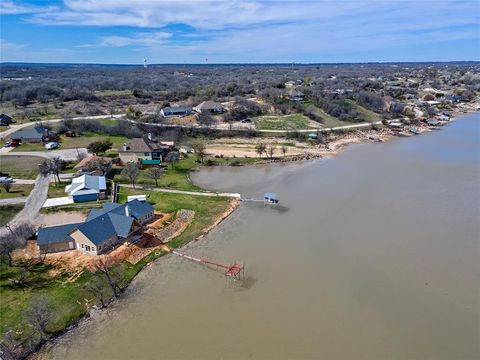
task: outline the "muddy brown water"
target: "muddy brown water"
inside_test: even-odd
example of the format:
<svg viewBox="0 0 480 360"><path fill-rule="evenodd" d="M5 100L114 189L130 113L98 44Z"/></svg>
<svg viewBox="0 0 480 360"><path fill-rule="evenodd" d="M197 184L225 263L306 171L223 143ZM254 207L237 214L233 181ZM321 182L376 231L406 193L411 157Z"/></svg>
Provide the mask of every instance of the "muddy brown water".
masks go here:
<svg viewBox="0 0 480 360"><path fill-rule="evenodd" d="M394 140L384 144L353 145L337 157L303 164L210 168L196 173L192 178L199 184L211 189L239 192L249 197L262 195L266 191L277 191L282 204L276 209L246 203L204 239L186 247L186 253L224 262L243 260L246 265L246 280L238 284L225 278L222 273L171 255L152 264L135 279L126 296L108 310L85 322L42 352L40 358L67 359L469 359L480 359L479 341L480 303L480 114L475 113L438 130L419 136Z"/></svg>

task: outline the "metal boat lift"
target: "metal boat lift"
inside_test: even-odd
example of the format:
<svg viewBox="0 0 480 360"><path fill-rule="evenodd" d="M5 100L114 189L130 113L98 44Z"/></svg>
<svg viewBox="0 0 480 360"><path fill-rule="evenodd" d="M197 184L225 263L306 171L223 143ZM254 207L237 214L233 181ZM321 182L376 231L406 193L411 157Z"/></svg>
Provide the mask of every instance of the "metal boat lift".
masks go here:
<svg viewBox="0 0 480 360"><path fill-rule="evenodd" d="M263 202L265 206L266 205L276 205L279 203L279 199L278 198L277 193L269 192L267 193L265 193L263 199L249 198L241 198L241 201L252 202Z"/></svg>
<svg viewBox="0 0 480 360"><path fill-rule="evenodd" d="M240 280L244 277L244 264L235 262L233 265L227 265L219 263L206 259L202 258L198 258L184 254L174 250L172 253L178 256L200 263L207 265L210 265L225 269L225 276L227 276Z"/></svg>

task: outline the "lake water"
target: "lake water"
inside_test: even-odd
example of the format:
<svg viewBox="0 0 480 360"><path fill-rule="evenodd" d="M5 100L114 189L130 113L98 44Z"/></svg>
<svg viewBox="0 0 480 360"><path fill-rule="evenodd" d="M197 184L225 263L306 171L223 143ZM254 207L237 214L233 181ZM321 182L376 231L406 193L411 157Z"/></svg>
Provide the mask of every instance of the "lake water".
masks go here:
<svg viewBox="0 0 480 360"><path fill-rule="evenodd" d="M480 116L477 112L439 130L415 137L398 139L382 144L353 145L337 157L301 164L211 168L195 173L194 180L200 185L221 191L239 192L250 197L272 190L279 194L282 205L275 209L247 202L204 239L188 246L184 252L223 262L242 260L246 265L246 279L242 284L225 278L223 273L171 255L149 266L133 282L126 297L94 319L88 320L42 353L41 358L68 359L446 359L480 359Z"/></svg>

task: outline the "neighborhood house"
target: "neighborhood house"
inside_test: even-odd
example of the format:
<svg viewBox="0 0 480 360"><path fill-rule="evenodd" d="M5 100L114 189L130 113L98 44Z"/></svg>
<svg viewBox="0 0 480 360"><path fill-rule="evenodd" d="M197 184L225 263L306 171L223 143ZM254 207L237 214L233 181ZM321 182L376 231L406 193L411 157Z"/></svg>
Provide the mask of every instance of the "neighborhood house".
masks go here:
<svg viewBox="0 0 480 360"><path fill-rule="evenodd" d="M193 110L200 114L211 113L221 113L224 111L223 106L219 103L212 101L204 101L197 106L193 108Z"/></svg>
<svg viewBox="0 0 480 360"><path fill-rule="evenodd" d="M107 188L106 185L106 178L103 176L99 176L83 175L73 179L71 184L66 186L65 191L68 195L68 197L73 199L74 202L97 201L95 200L105 199L106 195L105 193Z"/></svg>
<svg viewBox="0 0 480 360"><path fill-rule="evenodd" d="M119 152L119 156L122 163L130 163L128 162L140 163L143 165L159 165L165 156L175 148L172 142L161 142L143 138L135 138L128 144L124 144L122 148Z"/></svg>
<svg viewBox="0 0 480 360"><path fill-rule="evenodd" d="M188 107L166 107L160 110L160 112L162 116L182 116L192 114L192 108Z"/></svg>
<svg viewBox="0 0 480 360"><path fill-rule="evenodd" d="M11 124L12 123L17 122L9 116L7 115L2 113L1 115L0 113L0 126L7 126Z"/></svg>
<svg viewBox="0 0 480 360"><path fill-rule="evenodd" d="M37 126L37 127L26 129L20 130L16 132L11 135L11 140L15 142L19 142L26 143L24 142L34 143L49 142L57 139L56 134L52 132L48 129L43 127Z"/></svg>
<svg viewBox="0 0 480 360"><path fill-rule="evenodd" d="M98 161L100 161L108 163L112 163L112 158L108 157L102 157L95 155L90 155L81 160L77 165L75 165L74 169L79 172L90 172L93 164ZM94 174L89 174L92 175Z"/></svg>
<svg viewBox="0 0 480 360"><path fill-rule="evenodd" d="M41 252L43 253L67 251L75 249L98 255L103 253L115 246L127 241L134 241L138 237L143 225L154 218L154 210L151 204L135 199L122 205L117 203L105 203L102 209L92 209L85 221L86 222L40 228L38 229L37 238L37 243Z"/></svg>

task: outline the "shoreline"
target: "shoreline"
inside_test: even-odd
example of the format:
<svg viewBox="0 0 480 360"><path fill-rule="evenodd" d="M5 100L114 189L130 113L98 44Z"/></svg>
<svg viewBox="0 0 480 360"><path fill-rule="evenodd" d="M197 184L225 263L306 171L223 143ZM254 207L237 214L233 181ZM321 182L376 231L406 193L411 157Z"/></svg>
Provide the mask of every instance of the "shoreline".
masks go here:
<svg viewBox="0 0 480 360"><path fill-rule="evenodd" d="M314 154L306 154L303 156L294 155L278 159L265 159L265 161L260 160L253 165L263 165L281 162L300 162L306 160L310 160L321 159L328 156L334 156L338 155L351 144L359 144L373 142L367 138L360 136L355 132L342 135L335 141L330 142L326 148L324 154L312 155ZM98 308L94 306L88 309L84 315L78 318L71 324L62 331L42 343L30 353L25 356L26 359L38 359L38 352L44 350L46 347L55 345L56 341L78 327L84 322L95 317L95 313L106 311L115 303L123 297L117 299L113 299L103 308ZM241 204L240 199L231 199L228 208L223 212L213 219L213 223L202 230L202 234L187 241L178 248L183 249L192 243L202 239L218 226L239 208ZM159 260L169 252L167 252L146 263L132 278L126 285L125 290L127 290L131 284L142 270ZM467 112L455 112L454 116L449 122L455 121L459 118L478 111L477 109L472 109ZM385 142L400 136L391 134L383 134L381 142ZM432 128L427 128L422 132L429 132L433 130ZM476 100L475 106L480 105L480 100ZM375 130L368 130L374 132L378 135L379 132ZM435 128L441 128L445 123ZM409 134L405 136L414 136L414 134ZM241 165L245 167L250 165Z"/></svg>

